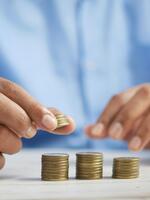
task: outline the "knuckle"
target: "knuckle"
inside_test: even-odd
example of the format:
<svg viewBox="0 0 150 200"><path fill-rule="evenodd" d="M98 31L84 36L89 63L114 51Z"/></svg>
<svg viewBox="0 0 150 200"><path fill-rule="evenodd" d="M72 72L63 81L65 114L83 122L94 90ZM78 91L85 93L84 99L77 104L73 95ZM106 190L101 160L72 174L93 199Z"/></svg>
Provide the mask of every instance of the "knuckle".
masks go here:
<svg viewBox="0 0 150 200"><path fill-rule="evenodd" d="M6 79L5 79L2 77L0 77L0 84L2 84L6 81L8 80Z"/></svg>
<svg viewBox="0 0 150 200"><path fill-rule="evenodd" d="M6 94L11 97L14 98L16 98L18 95L18 85L15 83L11 81L6 79L2 79L0 82L0 88L2 93Z"/></svg>
<svg viewBox="0 0 150 200"><path fill-rule="evenodd" d="M10 93L14 92L15 84L12 82L6 79L1 78L0 81L1 85L3 90L9 92Z"/></svg>
<svg viewBox="0 0 150 200"><path fill-rule="evenodd" d="M38 103L32 102L34 103L31 103L29 107L30 113L30 114L32 117L33 118L42 118L44 113L47 112L42 108L43 107L38 104Z"/></svg>
<svg viewBox="0 0 150 200"><path fill-rule="evenodd" d="M116 101L118 98L118 94L114 95L113 95L111 99L111 101Z"/></svg>
<svg viewBox="0 0 150 200"><path fill-rule="evenodd" d="M144 134L145 135L150 137L150 127L149 123L144 123L142 127L141 127L139 131L139 135L143 136L144 138Z"/></svg>
<svg viewBox="0 0 150 200"><path fill-rule="evenodd" d="M44 117L42 116L46 114L50 114L52 115L56 113L60 113L59 111L53 108L49 108L51 109L43 107L42 105L37 102L33 102L30 106L30 114L31 118L38 121L42 119Z"/></svg>
<svg viewBox="0 0 150 200"><path fill-rule="evenodd" d="M139 92L143 97L147 97L150 96L150 86L148 85L144 85L139 91Z"/></svg>
<svg viewBox="0 0 150 200"><path fill-rule="evenodd" d="M18 137L8 129L4 126L0 126L0 149L3 151L8 153L9 154L13 154L19 152L22 147L22 142L20 138Z"/></svg>
<svg viewBox="0 0 150 200"><path fill-rule="evenodd" d="M21 139L20 139L17 137L16 136L15 144L14 144L10 154L14 154L19 152L22 148L22 143Z"/></svg>
<svg viewBox="0 0 150 200"><path fill-rule="evenodd" d="M111 101L121 104L123 103L123 95L121 94L117 94L113 96L111 100Z"/></svg>
<svg viewBox="0 0 150 200"><path fill-rule="evenodd" d="M22 114L22 116L21 114L19 118L18 116L16 127L17 125L17 129L19 132L23 132L23 133L27 131L29 130L27 129L29 129L31 125L31 121L27 116Z"/></svg>
<svg viewBox="0 0 150 200"><path fill-rule="evenodd" d="M126 111L121 113L120 114L118 118L119 118L119 122L120 120L123 124L127 124L131 122L133 118L133 113L130 109L130 111Z"/></svg>

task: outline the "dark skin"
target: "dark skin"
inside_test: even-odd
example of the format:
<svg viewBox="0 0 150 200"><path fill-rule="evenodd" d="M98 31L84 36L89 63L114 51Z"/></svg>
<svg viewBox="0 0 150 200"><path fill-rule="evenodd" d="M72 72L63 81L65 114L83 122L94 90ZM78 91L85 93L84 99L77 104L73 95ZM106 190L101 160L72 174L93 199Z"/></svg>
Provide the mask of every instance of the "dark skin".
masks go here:
<svg viewBox="0 0 150 200"><path fill-rule="evenodd" d="M42 105L38 102L32 97L22 88L14 83L0 77L0 153L0 168L4 167L5 160L2 153L12 154L16 153L21 149L22 145L21 138L23 137L28 138L32 138L37 133L37 129L45 130L51 133L58 134L63 134L67 135L74 131L75 127L75 123L71 117L67 116L70 124L64 128L56 129L57 124L56 119L54 115L62 112L54 108L47 108ZM101 115L98 119L95 124L88 125L85 130L88 136L92 138L100 139L108 137L119 140L126 140L128 143L129 149L136 151L141 150L150 145L150 84L144 84L139 86L132 88L113 97L108 104Z"/></svg>
<svg viewBox="0 0 150 200"><path fill-rule="evenodd" d="M5 160L3 156L3 153L9 154L13 154L17 152L22 148L22 144L21 139L22 137L27 138L32 138L37 133L37 129L41 129L54 134L60 134L60 135L64 134L66 135L71 133L75 128L75 124L73 120L70 116L65 116L68 118L69 124L68 126L62 128L56 129L57 123L56 119L54 115L57 114L61 114L62 112L54 108L47 108L42 105L32 97L22 88L16 84L6 79L0 78L0 153L1 151L0 158L0 168L4 167Z"/></svg>
<svg viewBox="0 0 150 200"><path fill-rule="evenodd" d="M145 148L150 146L150 84L143 84L130 89L126 91L116 95L111 99L98 119L95 124L91 124L86 127L86 132L88 136L92 138L99 139L110 137L117 140L127 140L129 149L135 151L139 151Z"/></svg>

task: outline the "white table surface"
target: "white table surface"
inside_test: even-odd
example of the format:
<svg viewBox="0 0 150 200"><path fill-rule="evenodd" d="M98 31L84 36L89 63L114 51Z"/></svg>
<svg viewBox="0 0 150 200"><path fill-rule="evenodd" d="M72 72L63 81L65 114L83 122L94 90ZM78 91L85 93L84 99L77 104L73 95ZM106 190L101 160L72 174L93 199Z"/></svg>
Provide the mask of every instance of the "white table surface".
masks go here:
<svg viewBox="0 0 150 200"><path fill-rule="evenodd" d="M103 199L118 200L125 200L123 199L132 200L150 200L150 151L146 151L135 155L141 157L142 161L140 173L140 178L136 179L128 180L111 179L112 170L112 161L113 157L122 156L132 156L132 154L128 152L103 152L105 161L104 164L104 178L100 180L94 180L90 181L82 180L75 180L75 152L71 152L66 150L70 155L70 180L66 181L56 182L45 182L40 180L41 170L41 154L44 153L52 152L52 150L44 149L36 149L34 150L25 150L15 155L11 156L7 156L7 164L5 168L0 171L0 200L54 200L62 199L63 200L80 200L84 199L89 200L99 200ZM55 149L54 152L62 152L62 150Z"/></svg>

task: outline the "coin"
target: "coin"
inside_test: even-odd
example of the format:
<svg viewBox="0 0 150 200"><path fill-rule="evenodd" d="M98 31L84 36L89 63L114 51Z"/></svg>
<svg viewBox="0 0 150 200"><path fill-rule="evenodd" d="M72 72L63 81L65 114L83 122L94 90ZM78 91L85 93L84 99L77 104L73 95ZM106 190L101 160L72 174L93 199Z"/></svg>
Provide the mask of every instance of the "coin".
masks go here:
<svg viewBox="0 0 150 200"><path fill-rule="evenodd" d="M55 114L55 115L57 122L57 128L59 128L69 125L69 122L65 115L61 114Z"/></svg>
<svg viewBox="0 0 150 200"><path fill-rule="evenodd" d="M58 153L52 153L48 154L43 154L42 157L42 164L41 175L41 179L45 181L59 181L66 180L68 179L69 165L69 156L68 154Z"/></svg>
<svg viewBox="0 0 150 200"><path fill-rule="evenodd" d="M137 178L139 175L139 169L140 159L137 157L117 157L119 158L114 158L113 163L113 172L112 177L115 178L122 179L120 178L125 179Z"/></svg>
<svg viewBox="0 0 150 200"><path fill-rule="evenodd" d="M86 180L98 179L102 178L103 170L103 157L102 153L96 152L80 152L76 154L76 178L79 179L88 179Z"/></svg>

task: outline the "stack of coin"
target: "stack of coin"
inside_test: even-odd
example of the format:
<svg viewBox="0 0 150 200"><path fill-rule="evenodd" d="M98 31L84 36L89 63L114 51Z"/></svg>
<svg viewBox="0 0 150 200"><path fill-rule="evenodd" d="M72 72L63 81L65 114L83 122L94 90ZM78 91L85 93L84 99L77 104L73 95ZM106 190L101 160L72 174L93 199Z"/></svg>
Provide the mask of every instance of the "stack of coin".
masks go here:
<svg viewBox="0 0 150 200"><path fill-rule="evenodd" d="M57 153L52 153L48 154L43 154L42 157L42 166L41 175L41 179L45 181L57 181L66 180L68 179L69 161L69 155L67 154Z"/></svg>
<svg viewBox="0 0 150 200"><path fill-rule="evenodd" d="M121 179L127 179L138 178L139 176L139 165L140 161L139 158L135 157L117 157L119 158L114 158L113 163L113 173L112 177L114 178Z"/></svg>
<svg viewBox="0 0 150 200"><path fill-rule="evenodd" d="M59 128L69 125L68 119L64 116L66 115L60 114L56 114L55 116L57 120L57 128Z"/></svg>
<svg viewBox="0 0 150 200"><path fill-rule="evenodd" d="M76 156L76 178L79 179L86 179L90 180L94 179L98 179L102 178L103 170L103 157L101 153L97 152L84 152L80 153L77 153Z"/></svg>

